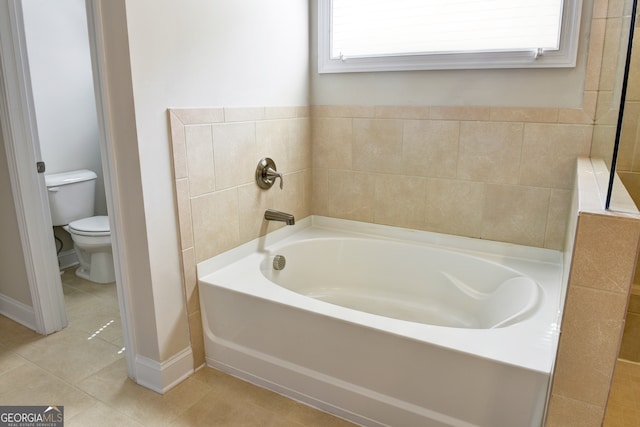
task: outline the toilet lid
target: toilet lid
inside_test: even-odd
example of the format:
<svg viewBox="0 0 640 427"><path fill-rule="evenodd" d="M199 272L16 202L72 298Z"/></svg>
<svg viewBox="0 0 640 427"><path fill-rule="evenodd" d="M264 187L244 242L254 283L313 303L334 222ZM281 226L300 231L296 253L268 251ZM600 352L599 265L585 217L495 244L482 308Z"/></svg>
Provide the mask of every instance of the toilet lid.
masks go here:
<svg viewBox="0 0 640 427"><path fill-rule="evenodd" d="M71 230L76 231L80 233L103 234L108 234L110 231L108 216L93 216L95 217L90 217L71 222L69 226Z"/></svg>

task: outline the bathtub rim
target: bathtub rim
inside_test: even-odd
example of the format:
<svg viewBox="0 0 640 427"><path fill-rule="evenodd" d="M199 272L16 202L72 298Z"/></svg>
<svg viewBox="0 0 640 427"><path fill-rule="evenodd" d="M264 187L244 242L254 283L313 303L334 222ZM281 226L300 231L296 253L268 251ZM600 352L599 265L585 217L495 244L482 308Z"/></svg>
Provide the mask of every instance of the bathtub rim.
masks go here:
<svg viewBox="0 0 640 427"><path fill-rule="evenodd" d="M353 234L378 237L388 240L404 242L412 242L453 249L472 255L494 256L496 261L504 257L529 260L534 259L539 263L562 264L563 252L550 249L482 239L471 237L446 234L378 224L315 215L311 215L296 221L295 225L280 228L201 262L197 263L197 277L201 278L210 274L229 264L237 261L263 248L276 243L312 226L325 229L337 230Z"/></svg>

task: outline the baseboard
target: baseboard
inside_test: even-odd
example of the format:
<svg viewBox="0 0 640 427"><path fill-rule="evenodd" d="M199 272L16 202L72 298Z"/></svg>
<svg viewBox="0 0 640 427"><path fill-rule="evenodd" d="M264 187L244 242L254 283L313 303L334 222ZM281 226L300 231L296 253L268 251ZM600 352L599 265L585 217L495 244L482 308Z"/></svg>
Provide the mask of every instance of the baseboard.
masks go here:
<svg viewBox="0 0 640 427"><path fill-rule="evenodd" d="M36 323L37 325L35 314L33 307L27 305L3 294L0 294L0 314L1 314L19 323L32 330L37 330Z"/></svg>
<svg viewBox="0 0 640 427"><path fill-rule="evenodd" d="M78 258L75 249L71 249L69 250L63 251L58 254L58 260L61 271L62 270L79 264Z"/></svg>
<svg viewBox="0 0 640 427"><path fill-rule="evenodd" d="M187 378L194 373L192 348L188 347L165 362L158 362L147 357L138 355L135 359L136 379L137 383L158 393L163 394Z"/></svg>

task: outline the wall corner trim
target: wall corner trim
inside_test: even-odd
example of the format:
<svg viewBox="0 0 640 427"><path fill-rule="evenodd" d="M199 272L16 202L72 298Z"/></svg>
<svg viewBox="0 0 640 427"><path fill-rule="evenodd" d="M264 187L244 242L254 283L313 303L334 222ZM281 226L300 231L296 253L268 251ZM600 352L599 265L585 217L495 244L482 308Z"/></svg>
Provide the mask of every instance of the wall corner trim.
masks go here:
<svg viewBox="0 0 640 427"><path fill-rule="evenodd" d="M193 374L193 356L191 346L183 350L164 362L159 362L144 356L137 355L135 359L137 383L158 393L163 394Z"/></svg>

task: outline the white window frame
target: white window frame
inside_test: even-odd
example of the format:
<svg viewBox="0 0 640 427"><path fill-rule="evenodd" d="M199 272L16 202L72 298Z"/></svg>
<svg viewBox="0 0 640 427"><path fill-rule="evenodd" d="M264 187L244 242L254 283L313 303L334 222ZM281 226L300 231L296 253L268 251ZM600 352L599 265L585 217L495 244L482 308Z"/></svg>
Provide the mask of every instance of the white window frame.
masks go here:
<svg viewBox="0 0 640 427"><path fill-rule="evenodd" d="M527 51L436 54L418 55L394 55L335 59L331 59L331 0L318 0L318 73L325 73L426 70L516 68L568 68L576 66L582 4L582 0L564 0L562 23L562 30L559 49L551 51Z"/></svg>

